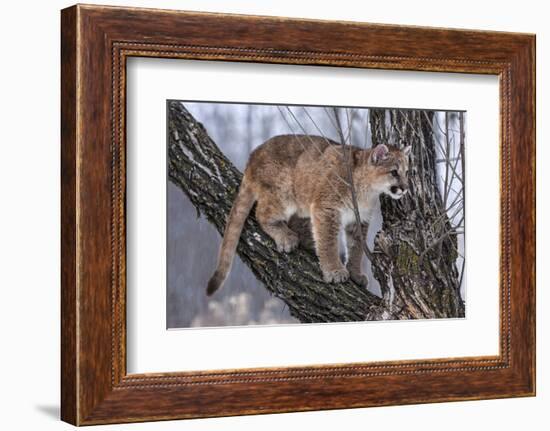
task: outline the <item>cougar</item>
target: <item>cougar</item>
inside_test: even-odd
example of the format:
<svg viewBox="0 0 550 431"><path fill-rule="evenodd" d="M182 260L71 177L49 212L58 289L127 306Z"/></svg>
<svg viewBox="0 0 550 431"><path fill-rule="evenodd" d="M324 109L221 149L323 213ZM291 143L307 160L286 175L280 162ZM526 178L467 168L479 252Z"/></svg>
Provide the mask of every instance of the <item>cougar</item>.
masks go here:
<svg viewBox="0 0 550 431"><path fill-rule="evenodd" d="M343 282L350 278L358 284L366 286L367 278L361 271L362 246L374 205L382 192L397 200L408 192L408 173L410 145L400 150L392 146L381 144L371 149L364 149L353 146L343 146L325 137L306 135L283 135L269 139L251 153L244 174L243 179L229 215L219 253L217 267L208 283L207 294L211 295L222 286L230 270L243 225L255 202L256 217L262 229L273 239L279 252L289 253L295 249L301 241L300 235L289 226L290 217L309 219L315 250L325 282L332 283ZM357 229L350 184L348 180L350 164L362 229ZM347 260L344 266L339 253L339 235L341 231L345 232L347 251Z"/></svg>

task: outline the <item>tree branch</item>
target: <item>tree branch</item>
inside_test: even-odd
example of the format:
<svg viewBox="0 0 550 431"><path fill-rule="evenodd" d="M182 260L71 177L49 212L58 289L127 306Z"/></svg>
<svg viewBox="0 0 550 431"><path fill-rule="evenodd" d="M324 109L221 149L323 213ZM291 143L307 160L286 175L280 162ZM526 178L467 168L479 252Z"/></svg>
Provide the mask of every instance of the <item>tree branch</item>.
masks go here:
<svg viewBox="0 0 550 431"><path fill-rule="evenodd" d="M291 314L302 322L331 322L379 320L384 312L381 299L350 281L338 284L324 284L317 258L313 253L300 247L292 253L279 253L272 241L259 226L252 211L245 224L237 250L238 255L270 293L286 303ZM170 180L184 192L197 210L197 216L203 215L223 235L226 220L243 176L220 150L207 133L202 124L198 123L179 101L169 102L168 176Z"/></svg>

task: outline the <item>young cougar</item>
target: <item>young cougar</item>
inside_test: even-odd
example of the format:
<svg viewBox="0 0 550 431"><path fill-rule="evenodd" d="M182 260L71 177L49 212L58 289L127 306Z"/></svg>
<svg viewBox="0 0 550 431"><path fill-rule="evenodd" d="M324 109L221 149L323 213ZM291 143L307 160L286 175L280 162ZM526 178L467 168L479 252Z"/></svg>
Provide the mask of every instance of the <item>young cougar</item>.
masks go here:
<svg viewBox="0 0 550 431"><path fill-rule="evenodd" d="M362 245L367 228L361 229L363 236L359 238L355 226L356 221L348 180L348 167L343 151L351 151L352 174L361 221L368 224L375 202L383 192L396 200L407 194L410 145L401 150L381 144L372 149L343 146L323 137L304 135L285 135L271 138L251 153L240 188L229 215L220 249L217 267L208 284L207 294L211 295L222 286L230 270L243 225L254 203L257 202L256 217L261 227L274 241L280 252L291 252L300 242L299 235L288 226L291 216L310 219L315 248L325 282L342 282L351 277L357 284L366 285L366 277L361 273ZM338 236L341 229L345 231L348 252L346 266L341 261L338 248Z"/></svg>

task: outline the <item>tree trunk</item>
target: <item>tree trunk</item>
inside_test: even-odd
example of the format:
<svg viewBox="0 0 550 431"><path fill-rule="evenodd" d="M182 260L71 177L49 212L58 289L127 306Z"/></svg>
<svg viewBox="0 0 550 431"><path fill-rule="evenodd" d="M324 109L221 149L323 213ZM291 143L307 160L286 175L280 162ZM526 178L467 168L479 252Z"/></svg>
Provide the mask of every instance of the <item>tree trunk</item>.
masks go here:
<svg viewBox="0 0 550 431"><path fill-rule="evenodd" d="M386 310L387 318L408 319L464 317L465 306L461 298L458 272L456 267L457 251L456 233L452 231L437 183L435 163L435 146L433 132L433 112L371 109L369 114L373 146L385 143L400 147L412 143L412 157L410 167L410 189L408 194L398 202L386 196L381 196L381 206L383 218L383 227L376 237L372 265L374 274L380 284Z"/></svg>
<svg viewBox="0 0 550 431"><path fill-rule="evenodd" d="M302 322L339 322L377 319L380 313L381 299L350 281L339 284L324 284L317 258L312 252L299 248L290 254L279 253L271 240L259 226L255 218L253 209L245 224L237 250L238 255L270 292L288 305L290 314ZM224 155L208 135L206 131L179 102L169 102L168 172L170 180L186 194L197 210L197 216L203 215L223 235L225 223L243 176Z"/></svg>

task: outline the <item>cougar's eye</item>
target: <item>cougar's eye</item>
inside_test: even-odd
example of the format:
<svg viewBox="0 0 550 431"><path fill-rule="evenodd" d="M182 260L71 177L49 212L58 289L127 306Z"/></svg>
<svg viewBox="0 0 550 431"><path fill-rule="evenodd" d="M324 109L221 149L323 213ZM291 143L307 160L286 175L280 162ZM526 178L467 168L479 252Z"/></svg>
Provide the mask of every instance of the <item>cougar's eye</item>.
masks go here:
<svg viewBox="0 0 550 431"><path fill-rule="evenodd" d="M394 169L394 171L393 169L390 173L393 177L397 177L399 176L398 171Z"/></svg>

